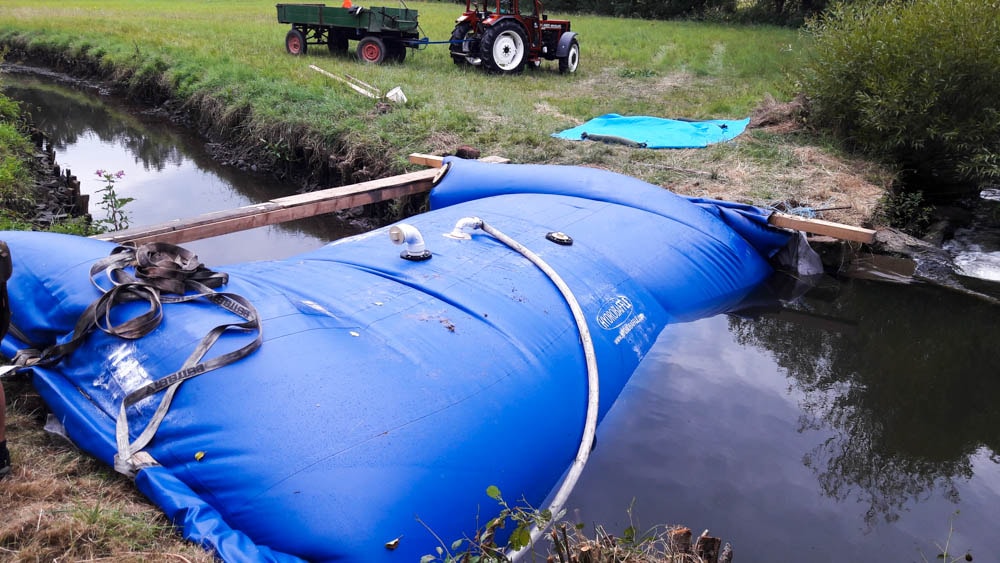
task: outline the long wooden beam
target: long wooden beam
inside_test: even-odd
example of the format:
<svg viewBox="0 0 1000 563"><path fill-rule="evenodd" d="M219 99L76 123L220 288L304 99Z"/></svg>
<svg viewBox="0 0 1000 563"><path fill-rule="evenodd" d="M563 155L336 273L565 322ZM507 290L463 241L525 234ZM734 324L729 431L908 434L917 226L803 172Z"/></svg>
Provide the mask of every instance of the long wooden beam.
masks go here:
<svg viewBox="0 0 1000 563"><path fill-rule="evenodd" d="M443 165L443 161L444 157L435 155L416 153L411 153L408 157L408 161L413 164L421 165L434 168L441 168Z"/></svg>
<svg viewBox="0 0 1000 563"><path fill-rule="evenodd" d="M442 156L417 153L411 153L408 157L408 161L413 164L421 165L436 168L440 168L444 166L444 157ZM510 163L510 159L504 157L494 156L487 156L476 160L483 162L497 164L503 164Z"/></svg>
<svg viewBox="0 0 1000 563"><path fill-rule="evenodd" d="M269 201L233 209L209 213L188 219L180 219L146 227L136 228L98 235L93 238L117 242L132 242L138 244L156 241L178 244L191 241L323 214L396 198L427 192L432 188L434 179L442 171L433 167L411 173L340 187L273 199Z"/></svg>
<svg viewBox="0 0 1000 563"><path fill-rule="evenodd" d="M839 239L869 244L873 242L877 231L818 219L807 218L778 212L774 212L769 217L768 222L773 226L806 232L808 233L829 236Z"/></svg>

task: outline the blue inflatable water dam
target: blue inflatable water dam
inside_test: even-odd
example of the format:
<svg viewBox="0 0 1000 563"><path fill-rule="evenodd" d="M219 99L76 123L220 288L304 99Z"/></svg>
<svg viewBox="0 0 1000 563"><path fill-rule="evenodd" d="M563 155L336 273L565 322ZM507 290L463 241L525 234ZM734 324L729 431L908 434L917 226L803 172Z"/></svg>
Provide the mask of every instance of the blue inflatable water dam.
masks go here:
<svg viewBox="0 0 1000 563"><path fill-rule="evenodd" d="M766 258L787 242L788 234L765 227L766 214L752 208L689 200L626 176L577 167L496 165L450 159L448 171L431 194L432 211L407 219L406 223L351 237L289 259L209 266L229 278L217 291L239 296L255 308L260 327L242 326L248 312L204 298L164 304L162 320L147 336L127 340L94 328L57 362L31 367L35 386L76 445L111 466L122 452L115 431L125 396L189 367L152 439L131 461L136 485L176 523L186 538L212 549L225 561L320 561L415 562L444 542L474 535L477 527L500 510L484 491L493 484L512 503L522 498L540 507L575 458L589 404L587 360L569 300L539 266L480 228L459 230L468 237L448 236L463 219L474 218L515 240L559 274L586 318L599 372L599 417L605 413L666 324L725 311L772 273ZM8 359L28 348L42 349L70 341L80 318L103 294L91 281L92 265L109 257L116 245L92 239L39 232L3 232L15 264L8 285L14 330L1 343ZM197 375L191 355L206 334L227 323L236 327L220 333L201 362L221 357L260 338L260 346L244 357ZM136 440L167 392L160 390L124 409L129 441ZM145 314L151 306L140 300L115 305L108 324ZM404 245L392 244L390 233L407 235ZM93 275L106 290L110 286L100 270Z"/></svg>

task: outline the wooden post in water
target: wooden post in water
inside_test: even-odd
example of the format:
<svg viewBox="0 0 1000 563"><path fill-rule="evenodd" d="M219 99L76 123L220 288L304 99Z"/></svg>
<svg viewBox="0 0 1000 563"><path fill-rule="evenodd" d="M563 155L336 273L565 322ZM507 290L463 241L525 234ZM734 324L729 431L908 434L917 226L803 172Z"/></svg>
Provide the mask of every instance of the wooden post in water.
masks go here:
<svg viewBox="0 0 1000 563"><path fill-rule="evenodd" d="M707 528L698 538L696 542L694 551L696 556L706 563L717 563L719 558L721 543L721 539L709 536Z"/></svg>
<svg viewBox="0 0 1000 563"><path fill-rule="evenodd" d="M690 528L686 527L677 527L668 531L668 546L673 553L680 554L686 554L691 552L691 546L692 532Z"/></svg>

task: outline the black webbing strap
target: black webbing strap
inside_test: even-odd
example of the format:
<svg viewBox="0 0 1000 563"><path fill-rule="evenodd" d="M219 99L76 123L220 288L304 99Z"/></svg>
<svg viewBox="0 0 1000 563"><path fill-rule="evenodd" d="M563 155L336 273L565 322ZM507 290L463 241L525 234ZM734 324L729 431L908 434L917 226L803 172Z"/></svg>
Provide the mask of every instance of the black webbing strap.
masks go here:
<svg viewBox="0 0 1000 563"><path fill-rule="evenodd" d="M137 247L128 245L116 247L109 256L95 262L90 269L90 280L103 294L80 315L69 341L40 350L21 350L14 362L27 367L34 365L54 365L78 348L89 333L96 329L124 339L138 339L152 332L163 319L163 305L204 299L237 315L242 321L221 324L210 330L201 340L179 370L132 391L123 399L116 422L116 438L118 453L115 458L115 469L133 477L139 465L133 459L152 439L161 423L180 384L189 379L232 363L254 352L262 343L261 322L255 307L241 295L213 290L228 282L228 274L211 271L199 262L196 255L187 250L168 243L149 243ZM153 415L137 439L131 442L127 414L128 408L162 391L166 391ZM201 360L222 335L229 330L256 331L255 339L238 349L224 353L206 361ZM111 316L116 306L134 301L145 302L149 305L147 311L115 324Z"/></svg>
<svg viewBox="0 0 1000 563"><path fill-rule="evenodd" d="M216 292L196 281L188 280L186 285L200 292L177 299L164 299L164 302L178 302L198 298L204 298L243 318L244 322L226 323L215 327L204 336L179 370L155 381L150 382L126 395L122 402L116 424L116 438L118 453L115 458L115 469L132 477L136 469L133 463L133 456L144 448L151 441L168 410L175 393L184 381L232 363L254 352L262 344L262 334L259 316L251 303L241 296L229 293ZM127 414L128 409L139 402L164 390L166 391L154 413L139 436L134 441L129 442L130 435ZM237 350L230 351L205 361L200 360L223 334L230 329L247 331L256 330L256 338Z"/></svg>

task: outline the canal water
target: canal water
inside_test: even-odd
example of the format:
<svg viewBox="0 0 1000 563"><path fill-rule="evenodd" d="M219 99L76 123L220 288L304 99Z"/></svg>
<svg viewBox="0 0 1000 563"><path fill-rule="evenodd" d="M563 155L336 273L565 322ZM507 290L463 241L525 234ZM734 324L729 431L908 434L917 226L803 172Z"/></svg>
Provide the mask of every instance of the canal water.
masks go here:
<svg viewBox="0 0 1000 563"><path fill-rule="evenodd" d="M54 147L57 161L62 169L71 171L81 181L81 193L90 194L90 212L97 221L107 216L100 206L102 194L97 191L107 185L97 170L125 173L114 185L118 198L133 198L124 208L131 227L140 227L263 202L296 193L296 187L264 175L220 165L206 149L205 143L189 131L172 123L165 117L133 108L102 94L99 88L76 82L71 83L55 75L13 70L4 74L3 85L7 96L23 103L31 112L35 125L44 132ZM316 248L332 240L360 232L364 228L337 215L326 215L182 244L193 252L209 267L250 260L281 258Z"/></svg>
<svg viewBox="0 0 1000 563"><path fill-rule="evenodd" d="M732 544L738 562L839 562L934 561L945 544L954 557L970 552L976 561L1000 561L1000 322L1000 308L977 298L939 288L855 279L824 278L789 290L788 279L741 312L668 327L599 428L596 448L568 505L567 517L618 536L631 526L642 536L666 524L688 525L696 535L706 530ZM78 175L90 194L103 185L93 170L125 171L119 194L136 199L128 207L133 227L261 201L295 191L258 176L217 166L192 136L157 118L145 117L98 95L37 78L6 75L7 95L36 107L35 118L56 145L58 162ZM236 261L285 257L357 231L359 227L329 218L323 218L187 244L210 267ZM996 281L993 251L965 241L960 249L973 276ZM996 293L998 284L983 280L979 288Z"/></svg>

